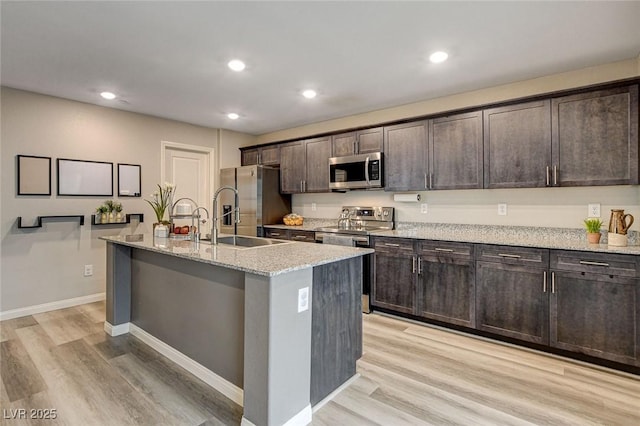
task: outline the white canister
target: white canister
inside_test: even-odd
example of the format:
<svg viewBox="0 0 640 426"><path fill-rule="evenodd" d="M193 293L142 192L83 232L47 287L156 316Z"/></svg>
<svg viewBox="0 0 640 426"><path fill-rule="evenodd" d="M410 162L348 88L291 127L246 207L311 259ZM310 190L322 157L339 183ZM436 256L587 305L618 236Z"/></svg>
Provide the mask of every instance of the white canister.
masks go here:
<svg viewBox="0 0 640 426"><path fill-rule="evenodd" d="M188 203L179 203L176 207L176 213L179 215L189 215L192 213L191 209L191 205Z"/></svg>
<svg viewBox="0 0 640 426"><path fill-rule="evenodd" d="M154 237L165 238L169 237L169 229L166 225L162 224L160 224L155 227L154 232Z"/></svg>
<svg viewBox="0 0 640 426"><path fill-rule="evenodd" d="M610 233L612 232L608 233L608 245L613 246L622 247L626 247L628 244L628 238L626 234L624 234Z"/></svg>

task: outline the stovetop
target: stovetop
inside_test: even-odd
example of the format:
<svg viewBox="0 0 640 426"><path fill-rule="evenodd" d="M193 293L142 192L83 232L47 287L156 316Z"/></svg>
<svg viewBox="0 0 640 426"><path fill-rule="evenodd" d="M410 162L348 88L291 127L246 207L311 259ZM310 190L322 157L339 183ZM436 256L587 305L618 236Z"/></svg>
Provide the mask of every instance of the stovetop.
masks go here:
<svg viewBox="0 0 640 426"><path fill-rule="evenodd" d="M364 207L346 206L342 208L341 214L337 227L322 227L316 228L316 231L323 232L359 235L367 235L374 231L394 229L394 207Z"/></svg>

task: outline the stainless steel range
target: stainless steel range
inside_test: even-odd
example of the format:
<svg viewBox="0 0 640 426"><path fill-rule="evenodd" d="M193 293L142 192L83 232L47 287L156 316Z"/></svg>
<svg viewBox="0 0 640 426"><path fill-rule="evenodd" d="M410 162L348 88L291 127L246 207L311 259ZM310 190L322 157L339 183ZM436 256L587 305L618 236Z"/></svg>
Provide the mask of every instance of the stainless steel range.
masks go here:
<svg viewBox="0 0 640 426"><path fill-rule="evenodd" d="M344 206L336 227L324 227L316 228L315 237L316 241L328 244L335 244L362 247L370 247L370 232L394 229L394 207L366 207ZM362 302L363 312L370 313L369 297L373 275L371 255L363 257L363 291Z"/></svg>

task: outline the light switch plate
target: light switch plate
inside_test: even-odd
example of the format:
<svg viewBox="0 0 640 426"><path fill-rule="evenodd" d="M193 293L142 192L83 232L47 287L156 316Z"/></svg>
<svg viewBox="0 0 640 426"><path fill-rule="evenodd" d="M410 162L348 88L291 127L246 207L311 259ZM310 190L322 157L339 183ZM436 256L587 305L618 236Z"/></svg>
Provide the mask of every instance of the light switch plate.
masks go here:
<svg viewBox="0 0 640 426"><path fill-rule="evenodd" d="M428 212L428 204L424 203L422 204L421 205L421 210L420 210L422 214L427 214Z"/></svg>
<svg viewBox="0 0 640 426"><path fill-rule="evenodd" d="M305 287L298 290L298 313L308 310L309 306L309 287Z"/></svg>
<svg viewBox="0 0 640 426"><path fill-rule="evenodd" d="M92 276L93 274L93 265L89 264L88 265L84 265L84 276L87 277Z"/></svg>
<svg viewBox="0 0 640 426"><path fill-rule="evenodd" d="M591 203L593 204L588 204L588 214L587 216L591 218L599 218L601 215L601 211L600 207L601 207L599 203Z"/></svg>
<svg viewBox="0 0 640 426"><path fill-rule="evenodd" d="M501 203L499 204L498 205L498 215L506 216L507 214L507 204L505 203Z"/></svg>
<svg viewBox="0 0 640 426"><path fill-rule="evenodd" d="M313 203L311 203L311 209L312 211L316 211L317 210L317 206L315 202Z"/></svg>

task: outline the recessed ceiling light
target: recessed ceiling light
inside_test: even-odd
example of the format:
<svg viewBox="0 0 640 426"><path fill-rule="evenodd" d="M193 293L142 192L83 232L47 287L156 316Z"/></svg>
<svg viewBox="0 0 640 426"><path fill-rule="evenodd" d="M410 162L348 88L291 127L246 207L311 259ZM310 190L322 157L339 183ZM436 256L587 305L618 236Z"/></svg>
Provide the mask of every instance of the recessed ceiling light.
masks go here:
<svg viewBox="0 0 640 426"><path fill-rule="evenodd" d="M235 59L228 62L228 67L233 70L238 72L244 70L246 66L245 63L240 60Z"/></svg>
<svg viewBox="0 0 640 426"><path fill-rule="evenodd" d="M309 99L315 98L317 94L316 91L310 89L302 91L302 95L306 98Z"/></svg>
<svg viewBox="0 0 640 426"><path fill-rule="evenodd" d="M431 54L429 58L432 63L440 63L446 61L448 57L447 53L443 51L438 51Z"/></svg>
<svg viewBox="0 0 640 426"><path fill-rule="evenodd" d="M235 120L239 118L239 115L236 113L231 113L227 114L227 116L229 119Z"/></svg>
<svg viewBox="0 0 640 426"><path fill-rule="evenodd" d="M116 98L116 96L114 93L105 91L100 94L103 98L108 100L112 100Z"/></svg>

